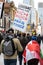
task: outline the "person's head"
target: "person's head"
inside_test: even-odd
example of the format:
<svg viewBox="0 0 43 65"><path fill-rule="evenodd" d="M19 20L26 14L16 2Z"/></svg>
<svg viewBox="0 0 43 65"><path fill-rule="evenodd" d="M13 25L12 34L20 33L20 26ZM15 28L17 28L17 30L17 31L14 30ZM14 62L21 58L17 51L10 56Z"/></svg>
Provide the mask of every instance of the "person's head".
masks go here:
<svg viewBox="0 0 43 65"><path fill-rule="evenodd" d="M13 34L14 32L14 31L11 27L8 31L9 34Z"/></svg>
<svg viewBox="0 0 43 65"><path fill-rule="evenodd" d="M21 34L20 31L17 35L17 36L21 37Z"/></svg>
<svg viewBox="0 0 43 65"><path fill-rule="evenodd" d="M7 30L6 33L6 38L5 36L6 39L11 38L15 37L14 36L14 30L11 28Z"/></svg>
<svg viewBox="0 0 43 65"><path fill-rule="evenodd" d="M27 36L30 36L29 32L28 34L27 32Z"/></svg>
<svg viewBox="0 0 43 65"><path fill-rule="evenodd" d="M25 37L26 35L26 33L22 33L22 36Z"/></svg>

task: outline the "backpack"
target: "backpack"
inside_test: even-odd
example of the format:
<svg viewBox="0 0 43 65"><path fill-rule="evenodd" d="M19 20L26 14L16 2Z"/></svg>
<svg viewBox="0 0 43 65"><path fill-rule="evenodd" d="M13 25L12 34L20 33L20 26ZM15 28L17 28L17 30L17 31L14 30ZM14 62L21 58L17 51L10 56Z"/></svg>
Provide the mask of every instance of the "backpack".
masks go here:
<svg viewBox="0 0 43 65"><path fill-rule="evenodd" d="M12 56L15 52L16 49L15 48L14 43L12 39L14 39L10 36L7 36L5 40L2 45L2 52L7 56Z"/></svg>

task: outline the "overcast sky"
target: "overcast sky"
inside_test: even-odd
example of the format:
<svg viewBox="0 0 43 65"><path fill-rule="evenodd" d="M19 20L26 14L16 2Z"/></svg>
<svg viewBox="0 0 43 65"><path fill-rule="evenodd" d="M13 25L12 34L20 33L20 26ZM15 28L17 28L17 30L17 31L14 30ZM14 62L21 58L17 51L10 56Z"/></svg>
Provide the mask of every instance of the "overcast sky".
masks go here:
<svg viewBox="0 0 43 65"><path fill-rule="evenodd" d="M43 2L43 0L34 0L34 6L37 10L38 8L38 2ZM24 1L22 0L13 0L15 4L16 6L17 7L19 3L22 3ZM11 0L11 1L12 1L12 0Z"/></svg>

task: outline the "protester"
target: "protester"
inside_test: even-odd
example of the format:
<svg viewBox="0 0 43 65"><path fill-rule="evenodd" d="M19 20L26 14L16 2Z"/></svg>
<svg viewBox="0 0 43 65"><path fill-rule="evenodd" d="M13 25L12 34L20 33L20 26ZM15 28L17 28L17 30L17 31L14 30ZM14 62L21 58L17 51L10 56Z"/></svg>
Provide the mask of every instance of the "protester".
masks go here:
<svg viewBox="0 0 43 65"><path fill-rule="evenodd" d="M32 35L31 40L36 40L37 42L37 37L35 31Z"/></svg>
<svg viewBox="0 0 43 65"><path fill-rule="evenodd" d="M37 41L39 44L40 46L41 42L41 38L40 33L37 37Z"/></svg>
<svg viewBox="0 0 43 65"><path fill-rule="evenodd" d="M31 42L31 37L29 33L28 32L26 38L27 36L27 44L30 40Z"/></svg>
<svg viewBox="0 0 43 65"><path fill-rule="evenodd" d="M27 42L26 33L21 33L23 34L19 33L18 32L17 37L20 41L21 44L23 48L23 51L21 53L17 53L20 54L18 56L19 60L19 64L22 65L22 58L23 60L22 54L28 41Z"/></svg>
<svg viewBox="0 0 43 65"><path fill-rule="evenodd" d="M26 65L26 63L29 65L38 65L38 64L40 57L40 47L37 41L33 40L31 41L27 44L25 49L23 53L24 63L24 65Z"/></svg>
<svg viewBox="0 0 43 65"><path fill-rule="evenodd" d="M24 51L23 50L22 46L21 46L20 42L17 38L13 38L12 40L14 44L12 48L15 46L15 51L13 55L9 56L8 56L3 53L4 55L4 65L16 65L17 61L17 51L20 52ZM8 32L7 36L12 35L9 37L13 36L14 32L14 30L13 29L9 29ZM3 42L5 42L5 38L3 41L2 39L1 45L1 49L2 49L1 52L4 52L2 48L3 47L5 47L2 45L6 43ZM6 44L7 46L8 44L9 43ZM9 55L11 53L10 51ZM9 46L9 48L10 48L10 47ZM13 52L13 51L12 50L12 52Z"/></svg>
<svg viewBox="0 0 43 65"><path fill-rule="evenodd" d="M41 41L43 42L43 34L41 37Z"/></svg>
<svg viewBox="0 0 43 65"><path fill-rule="evenodd" d="M18 54L19 64L22 65L23 55L22 57L23 50L22 52L18 52ZM22 46L22 40L21 37L22 39L21 34L19 31L17 34L17 38L18 38ZM23 46L22 47L23 49Z"/></svg>

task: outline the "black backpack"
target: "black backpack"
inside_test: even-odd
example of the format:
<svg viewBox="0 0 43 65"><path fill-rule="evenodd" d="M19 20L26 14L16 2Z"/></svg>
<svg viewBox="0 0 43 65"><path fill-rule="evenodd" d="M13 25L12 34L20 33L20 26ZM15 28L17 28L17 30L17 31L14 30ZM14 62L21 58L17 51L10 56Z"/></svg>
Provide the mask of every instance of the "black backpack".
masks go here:
<svg viewBox="0 0 43 65"><path fill-rule="evenodd" d="M14 39L10 36L7 36L5 40L2 45L2 51L6 56L10 56L14 55L16 48L15 50L15 46L14 43L12 39Z"/></svg>

